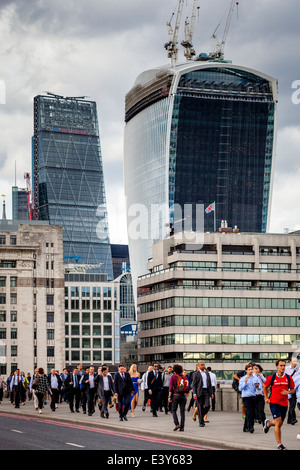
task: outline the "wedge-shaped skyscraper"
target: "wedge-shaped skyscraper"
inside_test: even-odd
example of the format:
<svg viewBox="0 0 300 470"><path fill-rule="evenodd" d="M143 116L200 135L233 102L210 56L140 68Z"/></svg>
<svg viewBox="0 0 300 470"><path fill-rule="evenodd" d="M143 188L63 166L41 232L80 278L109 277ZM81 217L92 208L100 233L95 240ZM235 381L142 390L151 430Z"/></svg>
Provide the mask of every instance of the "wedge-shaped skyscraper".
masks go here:
<svg viewBox="0 0 300 470"><path fill-rule="evenodd" d="M106 199L96 103L82 98L68 98L48 93L46 96L40 95L34 98L33 176L33 189L34 207L36 218L42 220L49 220L51 224L63 226L64 255L67 262L70 262L70 257L90 265L101 264L97 271L108 273L108 279L113 279L113 274L106 205Z"/></svg>

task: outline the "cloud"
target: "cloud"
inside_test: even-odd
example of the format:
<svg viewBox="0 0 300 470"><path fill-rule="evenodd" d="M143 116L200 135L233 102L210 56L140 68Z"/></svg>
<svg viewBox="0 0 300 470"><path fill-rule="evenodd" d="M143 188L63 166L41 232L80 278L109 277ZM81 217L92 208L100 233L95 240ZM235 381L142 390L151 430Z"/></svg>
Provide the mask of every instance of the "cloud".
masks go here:
<svg viewBox="0 0 300 470"><path fill-rule="evenodd" d="M0 30L1 36L0 59L0 78L6 85L6 105L0 104L0 190L2 194L11 194L11 186L14 181L14 162L17 162L17 183L24 187L23 172L31 170L31 138L33 131L33 97L45 91L71 96L85 95L97 102L106 191L108 204L115 204L115 195L123 198L123 141L125 96L132 86L138 74L147 69L169 62L164 46L168 39L166 23L176 10L177 0L97 0L64 0L0 0ZM299 217L297 210L291 209L293 198L291 191L284 192L290 178L295 184L299 170L298 135L300 116L300 106L292 103L292 82L300 79L298 45L300 41L299 18L299 9L297 0L240 0L238 10L234 10L224 54L235 63L263 71L277 78L279 86L278 121L279 129L274 184L274 200L272 214L272 226L279 230L279 224L287 225L287 219L283 217L278 199L284 200L290 216L290 225L297 225ZM195 25L194 43L197 53L213 50L211 36L219 22L218 37L222 37L230 1L220 0L199 1ZM112 241L119 240L125 229L120 230L120 224L124 224L124 216L111 217L110 232ZM187 0L182 17L179 41L183 38L183 25L186 16L190 16L192 1ZM11 202L7 197L8 215ZM179 60L184 60L182 49ZM123 202L119 207L125 207Z"/></svg>

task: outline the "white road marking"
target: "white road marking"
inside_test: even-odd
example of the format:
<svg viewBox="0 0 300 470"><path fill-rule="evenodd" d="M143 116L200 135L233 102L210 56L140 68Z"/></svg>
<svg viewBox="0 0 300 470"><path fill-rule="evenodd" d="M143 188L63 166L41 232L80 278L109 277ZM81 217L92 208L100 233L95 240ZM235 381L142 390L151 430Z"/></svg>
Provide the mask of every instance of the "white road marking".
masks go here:
<svg viewBox="0 0 300 470"><path fill-rule="evenodd" d="M74 446L75 447L84 448L84 446L73 443L68 443L67 441L66 445Z"/></svg>
<svg viewBox="0 0 300 470"><path fill-rule="evenodd" d="M18 433L23 434L23 432L18 430L13 429L10 431Z"/></svg>

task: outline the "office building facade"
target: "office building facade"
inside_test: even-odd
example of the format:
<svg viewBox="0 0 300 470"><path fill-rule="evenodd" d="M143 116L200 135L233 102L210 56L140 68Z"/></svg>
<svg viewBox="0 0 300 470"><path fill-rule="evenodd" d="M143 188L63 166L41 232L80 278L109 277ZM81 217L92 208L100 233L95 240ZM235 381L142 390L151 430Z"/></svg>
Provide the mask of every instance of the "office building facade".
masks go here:
<svg viewBox="0 0 300 470"><path fill-rule="evenodd" d="M63 370L65 358L64 288L63 240L61 227L38 221L27 223L11 220L1 221L0 224L0 375L8 375L17 368L25 372L33 373L35 367L43 367L47 373L53 368Z"/></svg>
<svg viewBox="0 0 300 470"><path fill-rule="evenodd" d="M153 257L148 264L149 272L138 279L138 348L140 367L156 360L163 364L178 362L189 370L193 370L196 363L201 359L212 367L220 380L230 380L235 370L242 370L248 361L260 363L265 371L273 370L275 361L279 358L289 359L293 354L298 354L300 341L300 304L299 300L300 282L300 234L278 234L241 233L226 227L220 232L205 233L204 245L193 244L183 237L181 241L169 237L155 244L153 248Z"/></svg>
<svg viewBox="0 0 300 470"><path fill-rule="evenodd" d="M15 220L29 220L30 216L29 215L28 194L26 189L20 188L16 187L18 186L13 186L12 189L12 219Z"/></svg>
<svg viewBox="0 0 300 470"><path fill-rule="evenodd" d="M145 273L147 258L151 258L152 242L168 236L171 230L214 230L224 218L232 226L236 225L244 232L264 232L268 231L273 174L273 157L275 152L276 128L277 81L266 74L224 61L192 61L186 64L162 67L144 72L139 76L126 97L126 106L124 140L124 167L128 225L129 249L133 278ZM215 202L215 211L205 215L203 210ZM200 211L203 215L202 222L199 218Z"/></svg>
<svg viewBox="0 0 300 470"><path fill-rule="evenodd" d="M79 98L67 98L56 95L49 94L45 96L38 95L34 99L33 173L33 195L35 215L38 220L49 220L50 224L63 225L64 254L67 263L72 258L78 258L82 263L93 264L101 264L98 272L107 273L109 280L113 280L113 274L106 205L106 199L96 103Z"/></svg>

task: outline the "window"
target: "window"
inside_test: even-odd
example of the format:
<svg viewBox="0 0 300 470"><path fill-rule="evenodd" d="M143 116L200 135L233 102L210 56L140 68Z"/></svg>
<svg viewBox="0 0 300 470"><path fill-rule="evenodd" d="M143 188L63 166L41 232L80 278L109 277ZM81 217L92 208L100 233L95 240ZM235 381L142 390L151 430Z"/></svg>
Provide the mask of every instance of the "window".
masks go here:
<svg viewBox="0 0 300 470"><path fill-rule="evenodd" d="M12 322L16 322L17 320L17 311L11 311L10 314L10 321Z"/></svg>
<svg viewBox="0 0 300 470"><path fill-rule="evenodd" d="M17 304L17 294L15 293L11 293L10 296L10 304Z"/></svg>
<svg viewBox="0 0 300 470"><path fill-rule="evenodd" d="M6 304L6 294L4 293L0 293L0 304Z"/></svg>
<svg viewBox="0 0 300 470"><path fill-rule="evenodd" d="M112 335L112 327L107 325L104 325L103 328L103 335L106 336Z"/></svg>
<svg viewBox="0 0 300 470"><path fill-rule="evenodd" d="M18 354L18 350L16 345L12 345L11 348L11 357L16 357Z"/></svg>
<svg viewBox="0 0 300 470"><path fill-rule="evenodd" d="M54 331L56 330L52 329L47 329L47 340L54 340Z"/></svg>
<svg viewBox="0 0 300 470"><path fill-rule="evenodd" d="M6 328L0 328L0 339L6 339Z"/></svg>
<svg viewBox="0 0 300 470"><path fill-rule="evenodd" d="M0 235L0 245L5 245L6 243L6 236L4 235Z"/></svg>
<svg viewBox="0 0 300 470"><path fill-rule="evenodd" d="M0 322L5 322L6 320L6 311L0 311Z"/></svg>
<svg viewBox="0 0 300 470"><path fill-rule="evenodd" d="M47 294L46 299L47 305L54 305L54 295L52 294Z"/></svg>
<svg viewBox="0 0 300 470"><path fill-rule="evenodd" d="M16 245L17 243L16 235L11 235L10 238L10 244L12 245Z"/></svg>
<svg viewBox="0 0 300 470"><path fill-rule="evenodd" d="M10 287L17 287L17 277L10 277Z"/></svg>
<svg viewBox="0 0 300 470"><path fill-rule="evenodd" d="M47 346L47 357L54 357L55 355L55 350L54 346Z"/></svg>
<svg viewBox="0 0 300 470"><path fill-rule="evenodd" d="M54 321L54 312L47 312L47 322L49 323L53 323Z"/></svg>
<svg viewBox="0 0 300 470"><path fill-rule="evenodd" d="M17 329L15 328L11 328L11 339L17 339Z"/></svg>
<svg viewBox="0 0 300 470"><path fill-rule="evenodd" d="M5 287L6 285L6 278L5 276L1 276L0 279L0 287Z"/></svg>

